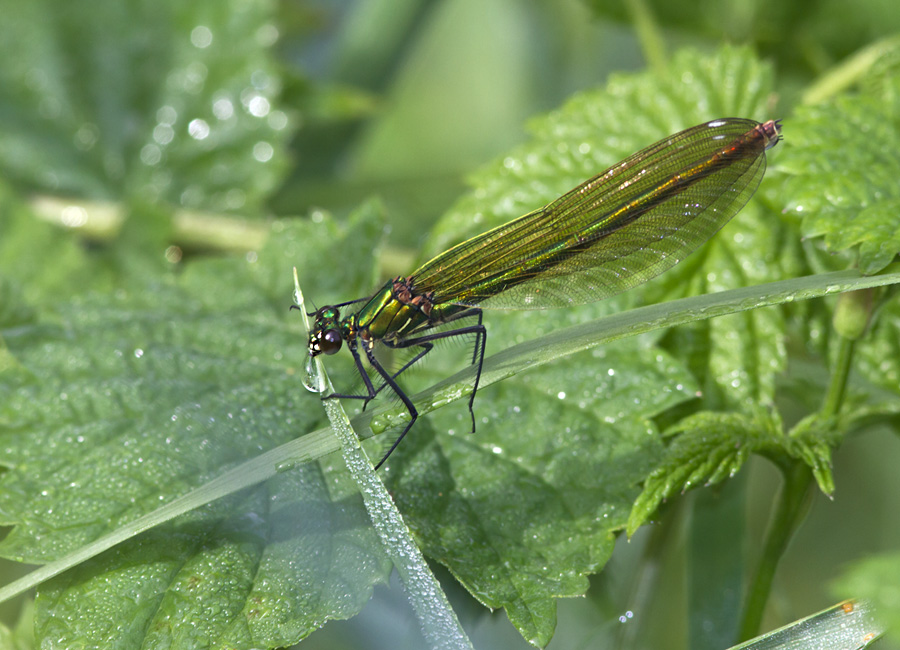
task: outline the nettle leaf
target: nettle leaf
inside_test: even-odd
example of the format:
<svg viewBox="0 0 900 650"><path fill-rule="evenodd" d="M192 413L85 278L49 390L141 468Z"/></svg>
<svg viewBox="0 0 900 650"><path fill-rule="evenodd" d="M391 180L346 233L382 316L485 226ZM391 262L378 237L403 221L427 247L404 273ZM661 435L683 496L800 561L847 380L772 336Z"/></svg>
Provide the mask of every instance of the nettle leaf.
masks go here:
<svg viewBox="0 0 900 650"><path fill-rule="evenodd" d="M676 436L666 450L663 461L655 468L644 483L644 490L636 501L628 519L627 533L631 535L652 516L663 501L676 494L701 485L714 485L736 474L752 454L764 449L779 448L783 434L774 413L757 411L754 416L741 413L716 413L705 411L686 417L665 433Z"/></svg>
<svg viewBox="0 0 900 650"><path fill-rule="evenodd" d="M832 449L836 448L841 442L841 435L836 426L835 421L831 418L823 418L820 413L814 413L799 421L786 436L777 440L783 449L789 456L806 464L811 470L821 491L828 496L832 495L835 489L834 481L831 467L831 459Z"/></svg>
<svg viewBox="0 0 900 650"><path fill-rule="evenodd" d="M660 503L674 495L700 485L713 485L736 474L752 453L771 441L778 434L760 418L756 418L740 413L724 413L702 412L685 418L666 433L676 436L667 449L661 463L649 474L640 497L636 500L628 520L627 532L630 536L655 513Z"/></svg>
<svg viewBox="0 0 900 650"><path fill-rule="evenodd" d="M42 588L37 599L36 627L41 637L58 639L61 646L140 647L156 644L177 647L220 645L234 647L279 647L295 643L331 619L355 616L370 597L373 584L386 582L390 565L381 554L368 517L342 470L306 465L244 492L246 497L215 503L214 511L187 517L188 522L163 526L67 573Z"/></svg>
<svg viewBox="0 0 900 650"><path fill-rule="evenodd" d="M271 106L280 89L278 74L266 51L278 34L270 22L274 6L265 0L131 3L103 0L87 5L36 0L26 6L4 1L0 29L0 55L5 64L0 71L0 166L4 176L27 188L96 199L115 199L134 191L151 200L161 199L190 208L257 211L265 197L280 179L285 158L278 155L290 134L286 115Z"/></svg>
<svg viewBox="0 0 900 650"><path fill-rule="evenodd" d="M0 479L0 521L14 527L0 545L4 556L39 563L58 557L207 482L227 469L315 428L325 421L320 405L299 383L306 345L298 316L289 312L292 263L310 278L330 266L329 283L341 275L351 291L359 291L358 278L370 274L371 239L363 243L358 232L380 230L379 212L372 205L351 221L358 227L352 232L331 225L281 224L258 259L196 263L179 279L80 299L59 305L56 323L42 322L1 331L17 368L0 367L0 443L5 471ZM293 644L330 619L354 616L370 596L374 585L386 582L390 568L356 488L337 456L288 469L274 478L220 500L137 537L41 586L37 602L37 633L67 647L93 647L198 644L275 647ZM352 253L339 268L329 263L346 250Z"/></svg>
<svg viewBox="0 0 900 650"><path fill-rule="evenodd" d="M649 475L628 519L627 531L630 536L653 515L661 502L676 494L701 485L706 486L714 485L736 474L752 454L760 453L776 457L785 457L803 462L811 469L821 490L829 496L835 490L831 469L831 449L839 441L832 422L822 422L818 413L801 420L788 434L783 433L782 423L776 411L756 409L753 414L712 412L704 411L687 417L665 432L667 436L676 436L667 448L662 461Z"/></svg>
<svg viewBox="0 0 900 650"><path fill-rule="evenodd" d="M792 174L786 183L788 208L802 218L802 229L805 237L823 237L826 248L836 252L859 247L859 270L868 274L879 272L900 254L900 192L896 180L900 174L900 162L894 154L900 144L900 83L894 78L885 83L883 92L839 97L827 104L799 108L796 117L790 121L792 145L779 160L779 166Z"/></svg>
<svg viewBox="0 0 900 650"><path fill-rule="evenodd" d="M585 594L589 575L600 570L612 552L616 532L621 530L641 481L663 452L652 416L694 397L696 388L683 366L665 354L633 339L581 355L571 364L554 363L527 374L519 382L505 382L480 391L476 399L477 433L470 434L468 412L433 414L434 429L451 433L432 436L424 426L411 432L389 463L388 485L426 554L443 564L481 602L493 608L503 607L524 638L541 647L550 641L556 622L555 598Z"/></svg>

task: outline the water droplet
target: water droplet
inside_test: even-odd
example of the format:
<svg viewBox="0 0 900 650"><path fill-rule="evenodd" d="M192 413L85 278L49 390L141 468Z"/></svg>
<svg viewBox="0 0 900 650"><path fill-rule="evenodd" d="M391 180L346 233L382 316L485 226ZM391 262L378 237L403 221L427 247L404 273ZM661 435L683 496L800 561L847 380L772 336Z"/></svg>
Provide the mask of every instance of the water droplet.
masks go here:
<svg viewBox="0 0 900 650"><path fill-rule="evenodd" d="M213 35L210 29L206 26L200 25L193 29L190 36L191 42L194 46L200 49L203 49L207 47L212 43Z"/></svg>
<svg viewBox="0 0 900 650"><path fill-rule="evenodd" d="M207 122L202 119L198 118L191 121L188 126L188 132L191 137L197 140L202 140L209 136L210 128Z"/></svg>
<svg viewBox="0 0 900 650"><path fill-rule="evenodd" d="M260 141L253 146L253 157L260 162L268 162L274 156L274 149L270 143L264 141Z"/></svg>
<svg viewBox="0 0 900 650"><path fill-rule="evenodd" d="M305 388L311 392L316 393L320 393L324 391L324 387L320 374L319 376L316 359L311 356L308 356L304 374L301 379L302 382Z"/></svg>
<svg viewBox="0 0 900 650"><path fill-rule="evenodd" d="M254 117L265 117L270 112L270 105L269 100L265 97L258 95L253 97L248 104L248 110Z"/></svg>
<svg viewBox="0 0 900 650"><path fill-rule="evenodd" d="M162 156L162 152L158 146L154 144L148 144L141 149L140 156L141 161L146 165L151 166L158 164L161 160Z"/></svg>
<svg viewBox="0 0 900 650"><path fill-rule="evenodd" d="M71 228L81 227L87 223L88 217L87 211L81 206L72 205L70 206L66 206L61 212L61 220L64 225Z"/></svg>
<svg viewBox="0 0 900 650"><path fill-rule="evenodd" d="M221 97L214 101L212 109L213 115L220 120L226 120L231 118L234 114L234 106L232 101L229 98Z"/></svg>
<svg viewBox="0 0 900 650"><path fill-rule="evenodd" d="M169 144L174 138L175 132L171 125L162 123L160 123L153 129L153 138L155 142L161 145Z"/></svg>
<svg viewBox="0 0 900 650"><path fill-rule="evenodd" d="M283 130L288 124L288 119L286 114L282 111L276 111L269 112L268 121L268 125L274 130Z"/></svg>

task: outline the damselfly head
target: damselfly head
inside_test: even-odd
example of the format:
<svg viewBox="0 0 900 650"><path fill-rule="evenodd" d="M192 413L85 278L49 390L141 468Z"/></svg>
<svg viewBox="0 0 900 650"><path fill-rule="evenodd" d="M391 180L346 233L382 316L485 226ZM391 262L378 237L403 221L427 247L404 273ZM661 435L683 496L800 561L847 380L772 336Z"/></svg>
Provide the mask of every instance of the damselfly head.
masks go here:
<svg viewBox="0 0 900 650"><path fill-rule="evenodd" d="M781 130L781 120L769 120L756 127L765 140L765 149L769 149L775 146L782 139Z"/></svg>
<svg viewBox="0 0 900 650"><path fill-rule="evenodd" d="M322 329L316 328L311 332L309 342L309 348L310 356L314 357L323 353L327 355L335 354L341 347L343 342L343 338L339 329L335 328Z"/></svg>
<svg viewBox="0 0 900 650"><path fill-rule="evenodd" d="M314 312L315 323L310 333L308 346L310 357L314 357L320 354L332 355L339 351L343 342L343 338L339 321L340 314L337 308L330 306L326 306Z"/></svg>

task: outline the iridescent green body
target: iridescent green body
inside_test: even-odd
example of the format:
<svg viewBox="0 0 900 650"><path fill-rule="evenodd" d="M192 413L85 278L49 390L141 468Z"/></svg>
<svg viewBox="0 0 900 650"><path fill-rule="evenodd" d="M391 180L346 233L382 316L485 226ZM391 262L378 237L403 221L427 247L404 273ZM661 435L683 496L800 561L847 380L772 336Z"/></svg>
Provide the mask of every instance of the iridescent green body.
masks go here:
<svg viewBox="0 0 900 650"><path fill-rule="evenodd" d="M486 337L481 315L484 308L535 309L570 306L606 298L657 276L706 241L747 203L765 172L765 151L780 141L780 123L730 118L704 123L673 135L638 152L542 208L472 238L431 259L407 277L393 278L370 298L318 309L309 341L310 359L321 353L332 354L346 341L368 390L365 395L329 395L361 399L368 403L386 385L404 401L411 419L381 465L418 416L414 406L395 380L403 371L430 351L435 340L454 336L475 335L474 362L478 367L469 410L477 390ZM378 342L390 348L417 348L416 357L394 373L386 371L372 353ZM360 349L379 376L382 384L376 389L361 363ZM476 324L447 331L435 329L440 325L468 318L478 319ZM342 316L341 309L348 305L361 305Z"/></svg>

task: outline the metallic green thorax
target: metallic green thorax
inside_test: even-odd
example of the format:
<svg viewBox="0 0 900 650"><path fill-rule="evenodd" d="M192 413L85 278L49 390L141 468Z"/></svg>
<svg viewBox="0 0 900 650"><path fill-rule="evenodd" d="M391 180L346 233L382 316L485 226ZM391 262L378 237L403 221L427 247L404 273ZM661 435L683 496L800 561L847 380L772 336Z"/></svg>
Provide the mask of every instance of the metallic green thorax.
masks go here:
<svg viewBox="0 0 900 650"><path fill-rule="evenodd" d="M315 313L316 321L310 337L310 354L314 356L320 353L330 354L327 343L322 340L330 332L338 333L342 340L355 347L359 340L370 350L377 341L391 342L408 335L424 325L433 326L468 308L452 304L434 305L433 294L415 294L409 279L399 277L389 281L355 312L341 318L339 308L331 306L323 308Z"/></svg>
<svg viewBox="0 0 900 650"><path fill-rule="evenodd" d="M400 277L386 283L357 313L346 320L354 320L361 339L371 346L374 341L384 339L391 340L407 334L428 321L432 313L432 305L430 297L425 295L413 296L411 289L404 278Z"/></svg>

